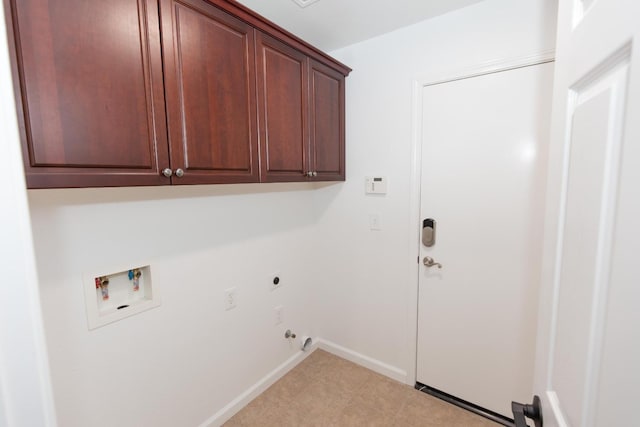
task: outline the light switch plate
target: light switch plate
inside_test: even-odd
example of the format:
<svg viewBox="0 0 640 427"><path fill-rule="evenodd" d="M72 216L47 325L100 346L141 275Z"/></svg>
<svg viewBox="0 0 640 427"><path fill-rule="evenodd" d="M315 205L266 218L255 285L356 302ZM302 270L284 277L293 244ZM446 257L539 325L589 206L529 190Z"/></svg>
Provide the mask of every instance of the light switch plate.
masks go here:
<svg viewBox="0 0 640 427"><path fill-rule="evenodd" d="M377 213L373 213L369 214L369 226L370 230L374 231L378 231L382 230L381 219L381 215Z"/></svg>

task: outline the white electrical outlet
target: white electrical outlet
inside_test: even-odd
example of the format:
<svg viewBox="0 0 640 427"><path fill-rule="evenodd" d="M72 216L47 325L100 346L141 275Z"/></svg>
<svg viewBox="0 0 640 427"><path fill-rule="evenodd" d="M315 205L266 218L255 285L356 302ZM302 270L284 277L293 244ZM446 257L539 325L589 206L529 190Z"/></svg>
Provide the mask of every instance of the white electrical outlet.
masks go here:
<svg viewBox="0 0 640 427"><path fill-rule="evenodd" d="M283 324L284 320L284 307L282 306L278 306L274 308L274 315L275 325Z"/></svg>
<svg viewBox="0 0 640 427"><path fill-rule="evenodd" d="M272 291L279 288L283 286L283 281L281 275L279 271L276 271L271 274L268 279L269 281L269 286Z"/></svg>
<svg viewBox="0 0 640 427"><path fill-rule="evenodd" d="M237 303L237 289L236 287L232 287L225 290L224 296L224 300L225 310L230 310L236 307Z"/></svg>

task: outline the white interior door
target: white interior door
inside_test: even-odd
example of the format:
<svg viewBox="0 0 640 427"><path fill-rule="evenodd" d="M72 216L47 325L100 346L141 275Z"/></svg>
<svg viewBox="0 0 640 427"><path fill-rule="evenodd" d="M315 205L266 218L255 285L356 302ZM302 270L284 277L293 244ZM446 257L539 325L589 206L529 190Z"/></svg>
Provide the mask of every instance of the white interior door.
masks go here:
<svg viewBox="0 0 640 427"><path fill-rule="evenodd" d="M417 359L417 381L502 415L511 416L510 400L531 401L542 243L542 222L546 176L546 161L552 86L553 64L547 63L423 87L421 207L421 217L436 219L436 242L431 248L421 244L419 291ZM442 268L423 266L423 257L432 257Z"/></svg>
<svg viewBox="0 0 640 427"><path fill-rule="evenodd" d="M640 238L640 2L621 0L575 0L560 3L552 133L543 283L536 391L543 400L545 426L603 427L640 425L637 409L640 384L640 336L639 283L637 278Z"/></svg>

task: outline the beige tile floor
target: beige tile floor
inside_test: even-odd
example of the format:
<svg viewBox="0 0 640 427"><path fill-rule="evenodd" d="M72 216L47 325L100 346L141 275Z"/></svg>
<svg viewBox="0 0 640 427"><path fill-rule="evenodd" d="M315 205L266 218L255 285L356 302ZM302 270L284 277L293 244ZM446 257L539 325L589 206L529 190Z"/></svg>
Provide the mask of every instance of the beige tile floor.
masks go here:
<svg viewBox="0 0 640 427"><path fill-rule="evenodd" d="M357 426L484 427L497 427L497 424L416 390L412 387L392 380L321 350L317 350L304 361L258 397L226 423L224 427L251 426L303 427L308 426L328 427Z"/></svg>

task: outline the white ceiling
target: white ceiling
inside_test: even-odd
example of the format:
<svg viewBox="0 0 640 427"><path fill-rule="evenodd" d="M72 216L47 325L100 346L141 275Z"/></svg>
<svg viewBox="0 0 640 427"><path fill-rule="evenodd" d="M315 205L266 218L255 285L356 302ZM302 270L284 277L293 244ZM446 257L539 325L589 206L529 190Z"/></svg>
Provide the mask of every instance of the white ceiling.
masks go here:
<svg viewBox="0 0 640 427"><path fill-rule="evenodd" d="M476 3L482 0L320 0L312 2L302 9L294 0L237 0L241 3L257 12L300 38L325 51L330 51L392 31L396 29Z"/></svg>

